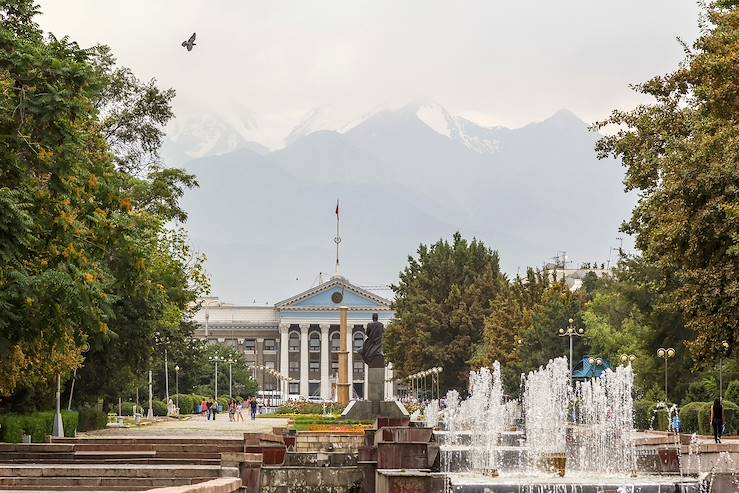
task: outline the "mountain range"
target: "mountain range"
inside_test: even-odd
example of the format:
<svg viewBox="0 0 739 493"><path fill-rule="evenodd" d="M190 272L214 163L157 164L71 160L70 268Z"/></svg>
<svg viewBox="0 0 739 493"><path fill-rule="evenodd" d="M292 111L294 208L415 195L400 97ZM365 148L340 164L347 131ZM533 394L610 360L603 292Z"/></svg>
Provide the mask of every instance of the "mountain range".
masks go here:
<svg viewBox="0 0 739 493"><path fill-rule="evenodd" d="M636 199L623 192L623 171L617 160L597 160L593 148L598 137L574 114L564 109L542 121L519 128L486 127L454 115L436 103L419 102L396 109L378 109L352 121L338 123L322 117L320 109L310 114L289 133L282 148L272 150L250 139L250 120L204 115L179 124L177 131L169 130L163 158L197 175L200 187L186 193L182 203L190 215L186 225L195 248L208 256L207 268L213 282L213 294L226 301L238 303L273 303L308 288L319 280L319 272L330 276L335 272L336 200L340 201L340 273L358 285L383 285L396 282L398 274L419 245L450 237L456 231L480 239L499 252L503 269L511 276L531 265L540 266L560 250L567 250L576 262L606 262L620 226Z"/></svg>

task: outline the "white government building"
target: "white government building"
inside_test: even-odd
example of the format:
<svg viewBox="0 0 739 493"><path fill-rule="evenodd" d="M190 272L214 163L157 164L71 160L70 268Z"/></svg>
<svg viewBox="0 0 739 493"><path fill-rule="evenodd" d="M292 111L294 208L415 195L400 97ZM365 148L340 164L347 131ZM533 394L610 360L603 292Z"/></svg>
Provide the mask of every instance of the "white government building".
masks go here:
<svg viewBox="0 0 739 493"><path fill-rule="evenodd" d="M243 352L250 366L274 369L294 380L287 385L290 397L317 397L334 400L338 368L339 336L339 307L348 306L349 362L349 383L353 400L367 398L367 387L364 380L369 371L358 353L363 344L366 324L370 322L373 313L378 313L379 321L386 325L394 318L391 301L351 283L337 273L327 281L272 306L234 305L222 302L216 297L204 298L195 319L199 326L195 333L195 337L232 346ZM280 385L276 379L263 371L254 371L260 388L268 393L280 391ZM392 382L386 382L385 396L392 396ZM390 366L386 370L386 380L392 380L392 370Z"/></svg>

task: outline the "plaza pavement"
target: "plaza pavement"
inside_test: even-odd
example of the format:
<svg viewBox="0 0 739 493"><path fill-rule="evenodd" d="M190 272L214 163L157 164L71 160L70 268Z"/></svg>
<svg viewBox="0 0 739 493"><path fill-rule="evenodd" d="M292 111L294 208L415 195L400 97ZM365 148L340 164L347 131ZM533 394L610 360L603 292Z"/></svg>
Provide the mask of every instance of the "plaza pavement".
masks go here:
<svg viewBox="0 0 739 493"><path fill-rule="evenodd" d="M81 437L125 437L172 438L180 437L191 438L242 438L244 432L271 432L274 426L287 426L287 418L258 418L252 421L246 414L245 421L229 421L227 413L219 413L215 421L207 419L201 415L193 415L188 419L179 419L163 418L153 423L135 427L125 428L109 428L77 434Z"/></svg>

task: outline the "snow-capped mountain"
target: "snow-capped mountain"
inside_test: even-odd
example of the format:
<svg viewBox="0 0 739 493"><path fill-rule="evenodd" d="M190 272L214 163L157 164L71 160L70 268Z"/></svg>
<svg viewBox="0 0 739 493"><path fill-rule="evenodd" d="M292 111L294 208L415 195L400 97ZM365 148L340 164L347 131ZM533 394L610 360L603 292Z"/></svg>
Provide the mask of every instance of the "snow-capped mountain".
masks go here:
<svg viewBox="0 0 739 493"><path fill-rule="evenodd" d="M571 250L576 259L605 261L620 224L635 200L622 192L623 169L613 160L597 161L593 148L597 135L589 132L585 123L569 111L559 111L547 119L515 129L480 126L430 103L413 103L397 109L383 109L355 122L314 115L306 120L289 144L269 152L254 152L246 148L216 156L210 155L187 162L186 168L197 176L201 187L187 192L182 202L189 215L187 227L196 248L206 253L215 293L234 302L267 296L273 300L305 286L290 284L333 270L336 198L341 199L342 272L354 281L370 284L394 282L408 255L416 250L420 242L430 243L460 230L467 237L475 236L499 251L503 267L511 274L528 265L537 265L559 249ZM339 131L319 127L338 126Z"/></svg>

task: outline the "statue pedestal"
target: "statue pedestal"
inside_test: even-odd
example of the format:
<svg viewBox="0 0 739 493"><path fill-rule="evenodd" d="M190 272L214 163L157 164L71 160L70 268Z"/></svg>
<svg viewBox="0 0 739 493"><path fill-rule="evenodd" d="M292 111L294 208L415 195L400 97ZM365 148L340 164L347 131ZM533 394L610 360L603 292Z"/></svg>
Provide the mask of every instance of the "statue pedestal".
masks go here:
<svg viewBox="0 0 739 493"><path fill-rule="evenodd" d="M341 417L348 420L373 420L379 417L386 418L397 418L408 417L409 414L403 405L396 401L384 401L384 387L385 369L382 367L376 368L370 367L367 377L368 393L368 400L351 401L343 411Z"/></svg>

